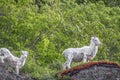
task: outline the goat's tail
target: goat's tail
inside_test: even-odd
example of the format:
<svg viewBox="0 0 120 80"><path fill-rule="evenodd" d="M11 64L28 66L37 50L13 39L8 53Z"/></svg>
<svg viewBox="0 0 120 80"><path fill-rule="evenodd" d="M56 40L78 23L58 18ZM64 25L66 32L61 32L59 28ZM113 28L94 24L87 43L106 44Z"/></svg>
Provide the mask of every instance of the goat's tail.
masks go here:
<svg viewBox="0 0 120 80"><path fill-rule="evenodd" d="M3 51L2 53L2 48L0 48L0 56L4 56Z"/></svg>
<svg viewBox="0 0 120 80"><path fill-rule="evenodd" d="M63 55L66 59L67 57L67 53L65 49L62 54L62 57Z"/></svg>
<svg viewBox="0 0 120 80"><path fill-rule="evenodd" d="M62 55L65 56L65 51L63 51Z"/></svg>

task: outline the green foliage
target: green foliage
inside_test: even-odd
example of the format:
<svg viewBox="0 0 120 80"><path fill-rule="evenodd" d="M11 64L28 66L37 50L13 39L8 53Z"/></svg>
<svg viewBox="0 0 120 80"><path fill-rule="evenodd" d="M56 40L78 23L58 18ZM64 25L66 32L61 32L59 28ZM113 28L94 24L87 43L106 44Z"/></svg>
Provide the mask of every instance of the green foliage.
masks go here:
<svg viewBox="0 0 120 80"><path fill-rule="evenodd" d="M113 0L110 1L106 0L72 0L74 1L68 0L69 1L63 0L30 0L20 0L22 1L14 0L8 0L10 1L1 0L0 3L0 47L5 47L10 49L16 56L20 56L19 51L22 50L28 50L30 53L26 62L26 64L22 69L21 71L30 75L34 78L38 80L55 80L54 75L57 71L62 69L62 66L65 60L62 56L62 51L67 48L72 47L81 47L85 45L89 45L90 37L95 35L99 37L102 44L99 49L98 53L94 60L99 61L103 60L114 61L120 63L120 22L119 24L120 18L120 10L119 3L117 3L117 0L113 1Z"/></svg>

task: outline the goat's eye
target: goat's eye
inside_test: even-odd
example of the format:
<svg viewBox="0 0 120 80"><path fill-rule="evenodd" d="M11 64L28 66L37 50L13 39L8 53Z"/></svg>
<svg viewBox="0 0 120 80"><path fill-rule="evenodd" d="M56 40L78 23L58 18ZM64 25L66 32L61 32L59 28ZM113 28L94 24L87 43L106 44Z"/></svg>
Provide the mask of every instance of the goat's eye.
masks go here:
<svg viewBox="0 0 120 80"><path fill-rule="evenodd" d="M95 38L94 41L97 41Z"/></svg>

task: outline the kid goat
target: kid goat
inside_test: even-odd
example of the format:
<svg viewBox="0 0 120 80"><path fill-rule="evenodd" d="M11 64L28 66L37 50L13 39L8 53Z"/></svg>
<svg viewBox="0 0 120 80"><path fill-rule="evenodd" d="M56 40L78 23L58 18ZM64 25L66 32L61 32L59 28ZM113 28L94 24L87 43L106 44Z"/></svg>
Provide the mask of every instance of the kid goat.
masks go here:
<svg viewBox="0 0 120 80"><path fill-rule="evenodd" d="M85 46L81 48L70 48L66 49L63 51L63 55L66 59L66 63L65 61L63 68L65 69L70 68L71 61L72 62L81 62L79 61L88 62L90 60L91 60L95 57L98 50L98 47L101 43L97 37L91 37L90 44L89 46Z"/></svg>
<svg viewBox="0 0 120 80"><path fill-rule="evenodd" d="M0 58L2 63L7 62L11 67L15 68L17 74L19 74L19 69L24 66L28 53L27 51L21 51L20 54L21 52L21 57L20 58L16 57L13 55L11 53L7 48L0 48Z"/></svg>

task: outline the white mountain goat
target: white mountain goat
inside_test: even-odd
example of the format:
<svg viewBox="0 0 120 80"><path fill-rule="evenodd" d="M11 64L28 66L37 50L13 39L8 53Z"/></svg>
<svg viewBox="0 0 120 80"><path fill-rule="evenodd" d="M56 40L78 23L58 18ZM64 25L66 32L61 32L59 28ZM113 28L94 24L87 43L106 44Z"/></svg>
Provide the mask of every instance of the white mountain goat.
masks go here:
<svg viewBox="0 0 120 80"><path fill-rule="evenodd" d="M21 52L21 57L20 58L16 57L13 55L11 53L7 48L0 48L0 59L2 63L6 62L7 63L12 67L15 68L16 73L19 74L19 69L24 66L28 53L27 51L21 51L20 54Z"/></svg>
<svg viewBox="0 0 120 80"><path fill-rule="evenodd" d="M96 37L91 37L90 44L89 46L85 46L81 48L69 48L64 50L62 54L63 54L63 55L66 59L66 61L63 66L64 69L70 68L71 61L72 62L81 62L79 61L88 62L90 60L91 60L95 57L98 50L98 46L101 44L100 40Z"/></svg>

